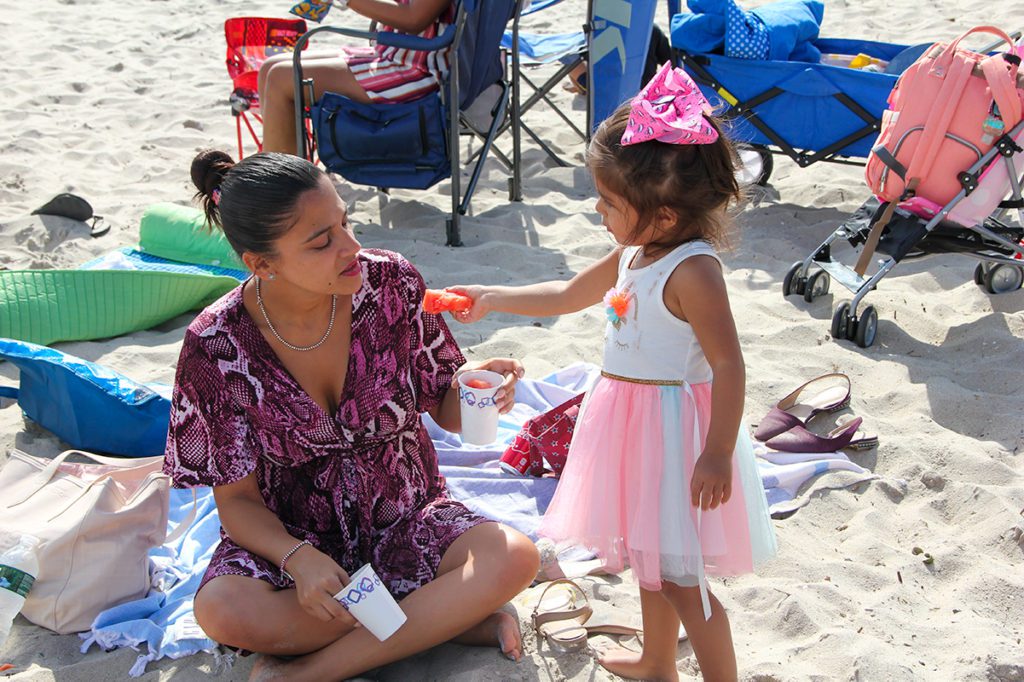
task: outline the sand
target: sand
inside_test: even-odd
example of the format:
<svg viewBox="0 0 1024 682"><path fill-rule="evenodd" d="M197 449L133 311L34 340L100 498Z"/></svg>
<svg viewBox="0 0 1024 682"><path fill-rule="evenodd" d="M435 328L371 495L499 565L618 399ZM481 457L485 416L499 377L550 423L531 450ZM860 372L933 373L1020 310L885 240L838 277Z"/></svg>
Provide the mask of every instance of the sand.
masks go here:
<svg viewBox="0 0 1024 682"><path fill-rule="evenodd" d="M775 401L806 380L831 370L845 372L853 379L852 411L882 438L879 448L852 458L880 476L875 482L829 490L841 477L822 476L804 493L809 503L790 518L776 521L781 553L756 575L712 582L731 619L742 680L1024 680L1024 572L1022 568L1024 409L1024 292L991 297L972 282L973 259L947 256L903 264L869 296L880 315L878 343L867 349L831 340L828 333L833 307L848 297L841 289L810 303L780 295L780 281L792 262L812 249L868 195L859 168L820 164L804 170L778 156L770 188L757 193L739 217L739 243L725 258L727 278L748 370L747 419L754 424ZM283 15L288 3L181 0L127 4L109 0L20 3L1 0L0 23L8 45L0 107L0 266L66 268L136 240L139 217L149 203L189 200L188 166L196 151L213 145L234 152L234 123L229 113L222 22L233 15ZM501 166L490 162L463 228L464 249L442 246L447 183L430 193L396 191L389 197L339 181L364 245L398 250L416 263L431 287L471 282L516 284L572 275L608 251L610 243L593 209L595 193L582 164L582 147L553 115L534 112L528 120L573 163L569 168L555 168L535 145L525 143L524 202L509 204ZM496 315L479 324L454 328L469 358L515 355L535 378L580 359L599 363L603 314L597 309L542 321ZM530 591L515 601L524 629L526 657L516 666L489 650L446 645L379 672L385 680L612 680L588 655L553 654L528 628ZM1015 30L1012 17L979 0L938 0L929 4L839 1L828 3L822 35L910 43L949 39L969 27L994 21ZM0 659L17 664L10 679L19 681L124 679L137 654L131 651L78 653L79 637L54 635L19 619ZM138 380L171 382L188 314L150 330L108 340L58 344L62 350L116 368ZM80 224L28 214L60 190L80 193L115 226L109 235L90 240ZM64 447L6 401L0 411L0 452L15 447L51 456ZM635 585L625 576L584 581L596 602L626 618L639 617ZM152 663L143 679L199 680L213 673L212 656ZM582 23L586 2L569 0L561 8L528 21L537 30L562 30ZM684 680L700 677L690 646L679 648L679 671ZM556 89L557 103L583 123L583 101ZM241 660L220 679L245 679L253 660ZM11 385L17 370L0 364L0 383ZM364 25L351 14L339 14L345 24ZM925 565L915 546L935 558Z"/></svg>

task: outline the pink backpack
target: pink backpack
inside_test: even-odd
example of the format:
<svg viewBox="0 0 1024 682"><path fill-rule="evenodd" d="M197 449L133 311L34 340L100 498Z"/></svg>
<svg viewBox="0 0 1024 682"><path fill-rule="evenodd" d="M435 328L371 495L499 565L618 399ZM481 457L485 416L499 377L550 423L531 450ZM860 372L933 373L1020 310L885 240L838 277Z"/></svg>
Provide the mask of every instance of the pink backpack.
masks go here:
<svg viewBox="0 0 1024 682"><path fill-rule="evenodd" d="M867 162L865 174L868 186L881 199L892 202L914 196L945 206L962 188L957 176L981 157L1004 132L1008 132L1021 120L1024 89L1018 82L1018 65L1000 53L989 57L958 46L966 36L975 33L990 33L1007 42L1011 55L1015 53L1013 42L1002 30L989 26L979 26L968 31L949 44L936 43L901 75L888 99L889 109L883 113L881 131ZM1000 201L997 197L990 210Z"/></svg>

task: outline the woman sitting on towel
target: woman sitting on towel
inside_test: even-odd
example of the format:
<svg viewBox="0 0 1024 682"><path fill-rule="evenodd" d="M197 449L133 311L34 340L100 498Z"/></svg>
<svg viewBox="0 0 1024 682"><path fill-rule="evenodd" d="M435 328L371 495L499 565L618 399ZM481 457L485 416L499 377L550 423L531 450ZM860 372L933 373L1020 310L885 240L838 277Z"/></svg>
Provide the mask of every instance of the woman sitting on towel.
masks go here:
<svg viewBox="0 0 1024 682"><path fill-rule="evenodd" d="M444 430L460 431L459 397L453 378L464 369L487 368L508 377L497 395L500 411L510 410L522 365L509 358L468 364L441 316L423 312L424 281L413 265L395 252L362 248L354 236L345 205L324 172L298 156L258 153L236 164L223 152L208 150L197 155L190 172L211 223L219 225L254 276L203 311L187 329L177 368L164 469L178 487L212 486L222 525L221 540L195 597L195 617L208 636L225 645L266 654L253 672L254 678L284 675L284 679L344 679L448 641L497 646L512 660L522 655L517 620L498 609L533 581L540 562L535 548L525 535L475 514L448 496L435 451L420 415L426 411ZM371 563L409 620L382 644L332 598L365 563ZM286 662L273 656L299 657Z"/></svg>
<svg viewBox="0 0 1024 682"><path fill-rule="evenodd" d="M401 49L377 44L372 47L342 48L341 53L303 53L302 70L303 78L312 78L315 98L319 99L325 92L334 92L360 102L403 102L412 100L438 89L441 79L448 70L447 54L439 58L438 53ZM262 66L257 80L263 119L263 150L296 153L294 80L291 53L269 58ZM454 3L450 0L351 0L341 4L335 0L334 7L345 7L381 24L377 31L415 34L427 39L437 37L454 19Z"/></svg>

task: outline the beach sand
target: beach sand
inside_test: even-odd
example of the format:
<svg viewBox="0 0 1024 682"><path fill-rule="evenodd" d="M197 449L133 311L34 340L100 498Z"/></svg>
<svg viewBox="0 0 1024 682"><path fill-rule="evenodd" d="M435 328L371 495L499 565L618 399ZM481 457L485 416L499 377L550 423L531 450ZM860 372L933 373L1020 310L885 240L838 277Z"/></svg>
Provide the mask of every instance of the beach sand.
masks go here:
<svg viewBox="0 0 1024 682"><path fill-rule="evenodd" d="M833 306L849 296L841 289L810 303L780 295L781 277L868 196L860 168L820 164L804 170L778 156L770 188L756 194L739 218L738 247L725 255L726 275L748 370L747 419L754 424L774 402L806 380L825 372L846 372L853 381L852 409L882 439L878 449L852 456L880 478L845 489L842 475L821 476L804 494L808 504L788 519L775 521L781 553L756 575L711 583L730 615L742 680L1024 680L1024 517L1024 408L1024 292L991 297L972 282L973 259L945 256L902 264L868 299L879 311L878 343L866 350L828 335ZM67 268L136 240L140 215L150 203L190 199L189 163L197 151L210 146L235 151L222 25L225 18L244 15L283 16L289 3L190 0L132 3L65 0L42 4L0 0L0 24L8 43L0 100L0 266ZM524 202L508 204L504 172L491 161L463 225L464 249L443 247L447 182L430 193L395 191L388 197L338 180L364 246L397 250L416 263L431 287L473 282L517 284L570 276L607 252L611 244L592 208L596 193L582 165L582 146L555 116L535 111L529 117L538 133L561 149L573 166L554 168L538 148L525 141ZM603 314L596 308L576 314L538 320L495 315L476 325L453 327L469 358L515 355L535 378L578 360L600 362ZM586 654L554 654L527 626L533 591L515 601L523 627L526 657L515 665L493 651L446 645L378 672L384 680L613 680ZM974 25L1012 21L980 0L937 0L929 5L840 0L827 4L822 35L910 44L949 39ZM79 637L54 635L19 618L0 660L16 664L8 679L24 682L126 679L135 651L79 653ZM122 371L137 380L171 382L188 314L149 330L109 340L58 344L59 349ZM106 236L91 240L78 224L28 214L61 190L82 194L115 228ZM64 447L7 401L0 411L0 452L13 447L49 457ZM596 603L626 618L639 618L636 585L626 576L582 580ZM214 673L211 655L152 663L143 679L202 680ZM582 24L586 2L568 0L558 9L528 20L530 29L560 31ZM689 644L679 647L679 671L684 680L700 677ZM555 88L556 102L583 123L583 101ZM241 659L221 679L245 679L254 659ZM0 382L10 386L17 370L3 363ZM331 18L363 27L351 11ZM935 558L925 565L915 546Z"/></svg>

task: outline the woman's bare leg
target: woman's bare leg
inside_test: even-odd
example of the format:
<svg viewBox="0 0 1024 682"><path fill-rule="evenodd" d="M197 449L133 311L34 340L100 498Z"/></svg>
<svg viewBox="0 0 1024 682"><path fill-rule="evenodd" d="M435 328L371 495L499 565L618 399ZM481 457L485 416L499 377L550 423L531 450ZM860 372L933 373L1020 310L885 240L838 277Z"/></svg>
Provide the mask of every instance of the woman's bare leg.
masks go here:
<svg viewBox="0 0 1024 682"><path fill-rule="evenodd" d="M268 57L261 66L258 75L257 87L260 94L265 93L267 72L269 73L270 68L279 63L284 63L290 66L293 62L293 53L283 53ZM310 49L302 51L302 60L304 73L307 63L312 60L335 59L338 57L337 51L317 51Z"/></svg>
<svg viewBox="0 0 1024 682"><path fill-rule="evenodd" d="M292 60L269 60L262 66L258 81L262 82L260 93L260 103L263 120L263 150L297 154L295 124L295 99ZM345 60L340 57L317 57L303 63L303 78L313 78L314 88L314 97L318 99L327 91L339 93L360 102L370 102L369 97L353 76Z"/></svg>
<svg viewBox="0 0 1024 682"><path fill-rule="evenodd" d="M710 682L732 682L738 679L737 665L728 617L723 607L714 595L709 593L712 614L710 620L705 620L698 587L683 587L667 581L663 581L662 593L674 607L685 628L703 677Z"/></svg>
<svg viewBox="0 0 1024 682"><path fill-rule="evenodd" d="M258 661L250 679L313 680L342 680L391 662L397 661L463 634L472 642L486 630L494 612L531 583L539 568L539 558L535 547L529 539L516 531L496 523L487 523L472 528L458 538L446 552L437 578L409 595L401 602L408 621L383 644L363 628L358 628L318 651L289 662L263 657Z"/></svg>
<svg viewBox="0 0 1024 682"><path fill-rule="evenodd" d="M239 576L228 575L211 579L196 596L194 606L197 621L208 637L220 643L240 648L279 655L299 655L318 650L350 632L353 628L339 621L322 621L310 615L300 606L294 589L278 590L262 580Z"/></svg>
<svg viewBox="0 0 1024 682"><path fill-rule="evenodd" d="M676 656L678 641L680 619L674 607L662 593L641 588L640 592L644 637L642 653L638 653L619 647L609 649L598 656L598 662L605 668L614 674L628 679L661 680L677 681Z"/></svg>

